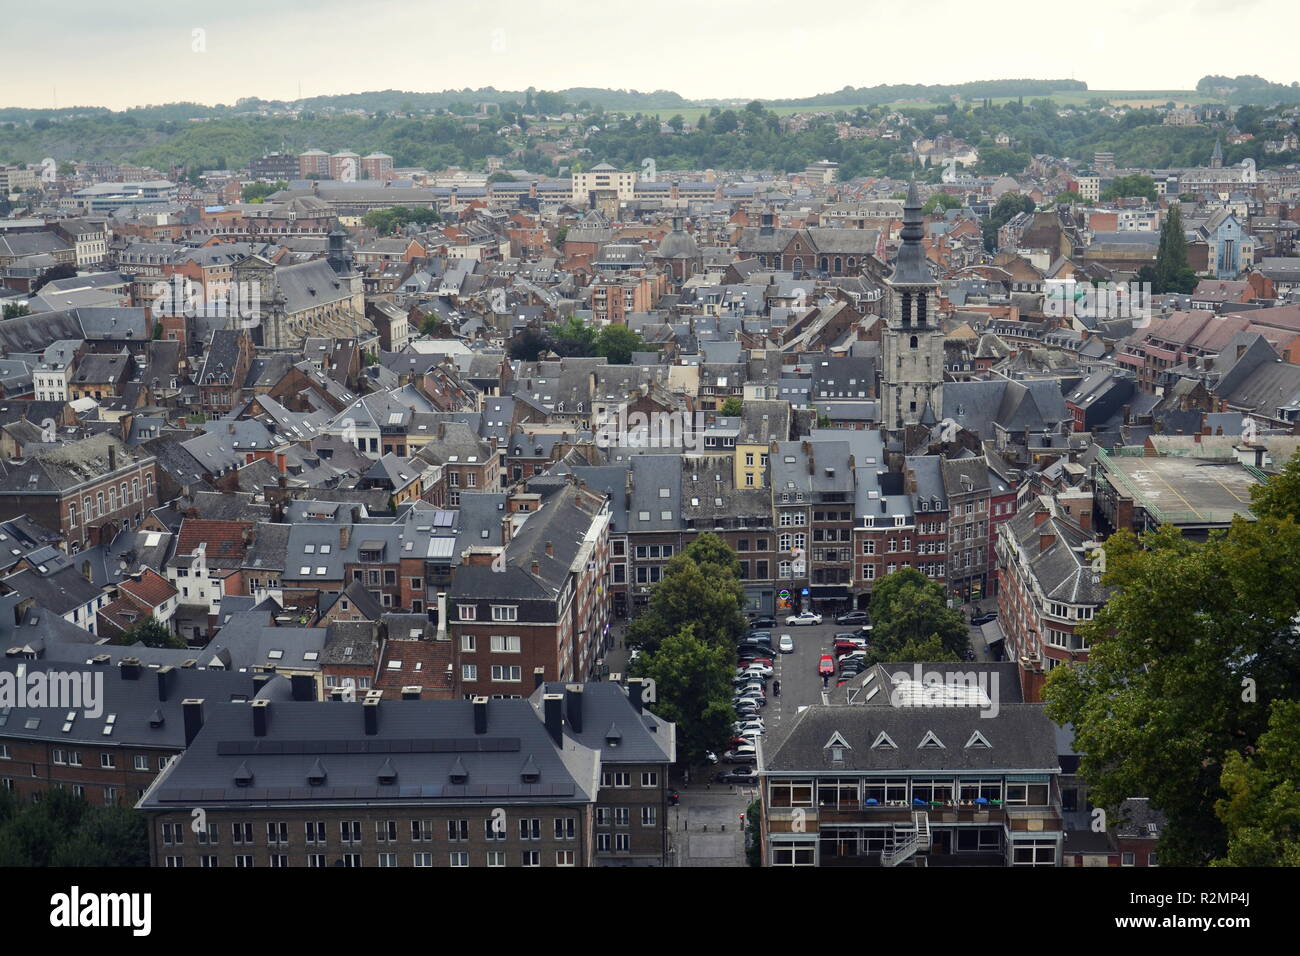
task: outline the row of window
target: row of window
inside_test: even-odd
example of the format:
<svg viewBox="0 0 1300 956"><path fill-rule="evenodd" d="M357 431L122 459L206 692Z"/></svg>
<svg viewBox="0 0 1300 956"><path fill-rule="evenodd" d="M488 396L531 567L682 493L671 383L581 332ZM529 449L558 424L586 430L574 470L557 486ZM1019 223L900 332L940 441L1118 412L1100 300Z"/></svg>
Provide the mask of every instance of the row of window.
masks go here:
<svg viewBox="0 0 1300 956"><path fill-rule="evenodd" d="M491 605L491 620L495 622L513 622L518 620L518 607L513 605ZM463 621L477 621L477 605L469 604L458 604L458 620Z"/></svg>
<svg viewBox="0 0 1300 956"><path fill-rule="evenodd" d="M306 859L310 868L322 868L333 865L356 868L363 866L362 853L345 853L332 863L325 854L309 854ZM519 860L522 867L542 867L541 850L520 850ZM556 850L554 857L556 867L575 867L577 863L576 850ZM411 854L411 865L415 867L434 867L434 853L425 851ZM448 865L452 867L470 867L470 854L465 851L454 851L448 854ZM486 851L484 864L489 867L506 867L506 851ZM392 852L381 852L376 855L376 865L380 867L399 867L399 854ZM232 858L236 868L251 868L255 866L255 857L251 854L237 854ZM273 868L288 868L287 854L269 854L267 865ZM201 868L219 868L220 858L215 855L204 855L199 858ZM169 855L163 858L164 867L179 868L184 867L184 857Z"/></svg>
<svg viewBox="0 0 1300 956"><path fill-rule="evenodd" d="M375 843L396 843L405 829L395 820L374 822ZM189 827L187 823L163 823L161 837L163 846L184 846ZM244 846L255 844L255 828L253 822L236 822L229 825L231 845ZM273 821L265 824L267 846L287 845L291 842L289 822ZM482 821L486 840L506 840L510 829L504 816L489 816ZM326 821L306 821L303 825L304 843L308 845L323 845L328 843ZM358 844L363 842L363 828L360 820L338 822L339 842L343 844ZM519 840L540 840L542 836L542 818L521 818L516 821ZM429 820L411 820L409 824L410 842L433 842L434 822ZM553 818L553 835L556 840L576 839L576 817ZM466 819L446 821L448 842L462 842L470 839L470 821ZM221 826L215 822L195 832L195 842L202 846L218 845L221 839Z"/></svg>
<svg viewBox="0 0 1300 956"><path fill-rule="evenodd" d="M93 499L88 495L82 500L84 520L88 522L100 517L117 511L119 507L119 494L122 508L135 503L140 499L140 478L132 478L129 486L124 480L118 487L109 487L108 492L108 506L105 508L105 493L101 491L96 493ZM68 519L69 527L75 527L78 522L78 507L76 502L70 502L68 506ZM153 478L151 474L145 474L145 500L153 496Z"/></svg>
<svg viewBox="0 0 1300 956"><path fill-rule="evenodd" d="M51 763L56 766L84 767L82 751L57 748L51 750ZM118 754L114 752L103 752L99 754L99 769L117 769ZM149 755L138 754L132 756L132 766L134 770L147 772L151 770ZM0 760L12 760L12 756L8 743L0 743ZM157 770L161 771L173 757L169 756L157 756ZM39 777L38 764L32 764L32 777Z"/></svg>

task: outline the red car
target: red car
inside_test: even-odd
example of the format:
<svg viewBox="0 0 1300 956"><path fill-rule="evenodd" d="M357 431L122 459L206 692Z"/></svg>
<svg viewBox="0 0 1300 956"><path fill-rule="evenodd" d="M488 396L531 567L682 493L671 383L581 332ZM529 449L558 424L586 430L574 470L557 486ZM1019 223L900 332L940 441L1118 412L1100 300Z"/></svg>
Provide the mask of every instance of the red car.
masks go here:
<svg viewBox="0 0 1300 956"><path fill-rule="evenodd" d="M828 654L823 654L820 658L818 668L819 675L826 676L834 675L835 670L835 664L833 658Z"/></svg>

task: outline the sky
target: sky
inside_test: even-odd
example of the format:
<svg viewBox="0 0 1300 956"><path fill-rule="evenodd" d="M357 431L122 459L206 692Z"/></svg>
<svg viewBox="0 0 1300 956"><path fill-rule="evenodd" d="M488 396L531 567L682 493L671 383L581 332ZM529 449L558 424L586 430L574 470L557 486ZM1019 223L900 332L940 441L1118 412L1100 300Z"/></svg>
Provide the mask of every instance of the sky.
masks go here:
<svg viewBox="0 0 1300 956"><path fill-rule="evenodd" d="M490 86L500 89L599 87L675 91L688 98L787 98L884 83L947 83L1000 78L1075 78L1103 90L1189 90L1203 74L1256 74L1287 84L1300 77L1290 44L1250 42L1263 35L1293 35L1300 22L1300 3L1288 0L1096 0L1088 5L960 0L884 4L871 0L824 0L807 8L816 18L799 23L790 4L773 0L317 0L128 1L50 0L6 5L0 39L0 107L106 106L114 109L179 101L228 104L247 96L276 99L389 89L432 91ZM1264 25L1258 30L1242 31L1247 18Z"/></svg>

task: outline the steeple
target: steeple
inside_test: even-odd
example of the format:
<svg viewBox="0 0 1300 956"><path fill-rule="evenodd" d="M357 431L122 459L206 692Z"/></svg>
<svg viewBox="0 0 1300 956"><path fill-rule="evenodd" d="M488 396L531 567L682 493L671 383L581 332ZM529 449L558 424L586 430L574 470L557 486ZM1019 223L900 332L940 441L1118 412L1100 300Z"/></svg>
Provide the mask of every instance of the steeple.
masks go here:
<svg viewBox="0 0 1300 956"><path fill-rule="evenodd" d="M921 202L915 180L909 186L904 205L903 226L900 235L902 241L897 256L894 271L890 280L892 285L933 285L922 242L924 234Z"/></svg>
<svg viewBox="0 0 1300 956"><path fill-rule="evenodd" d="M1216 138L1216 140L1210 161L1210 168L1218 169L1223 167L1223 154L1221 144L1221 139Z"/></svg>

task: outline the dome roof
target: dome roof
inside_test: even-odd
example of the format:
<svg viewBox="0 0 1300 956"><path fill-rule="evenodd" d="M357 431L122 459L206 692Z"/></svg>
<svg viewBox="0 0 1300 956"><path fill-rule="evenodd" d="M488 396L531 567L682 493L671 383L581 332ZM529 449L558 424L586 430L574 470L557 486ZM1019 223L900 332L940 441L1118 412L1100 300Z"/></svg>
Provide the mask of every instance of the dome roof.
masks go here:
<svg viewBox="0 0 1300 956"><path fill-rule="evenodd" d="M662 259L685 259L698 258L700 254L698 245L690 234L678 228L667 234L661 242L656 255Z"/></svg>

